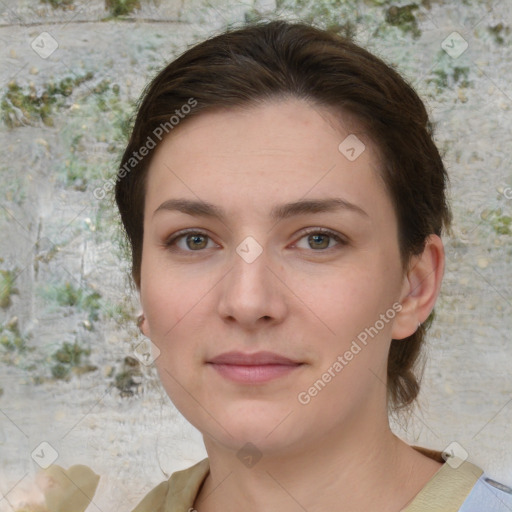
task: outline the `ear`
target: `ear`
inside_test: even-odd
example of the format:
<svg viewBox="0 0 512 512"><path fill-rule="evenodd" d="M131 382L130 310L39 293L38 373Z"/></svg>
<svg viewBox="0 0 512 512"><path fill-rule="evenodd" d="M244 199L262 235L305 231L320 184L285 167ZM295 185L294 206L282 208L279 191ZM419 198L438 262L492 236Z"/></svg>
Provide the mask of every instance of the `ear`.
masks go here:
<svg viewBox="0 0 512 512"><path fill-rule="evenodd" d="M150 338L150 331L146 316L145 316L143 312L137 316L137 325L142 334L147 337Z"/></svg>
<svg viewBox="0 0 512 512"><path fill-rule="evenodd" d="M417 329L419 324L426 320L434 307L440 290L445 266L445 256L443 243L439 236L432 234L426 240L424 251L419 255L412 257L403 282L400 301L402 308L396 317L393 325L392 334L392 339L403 339L413 334Z"/></svg>

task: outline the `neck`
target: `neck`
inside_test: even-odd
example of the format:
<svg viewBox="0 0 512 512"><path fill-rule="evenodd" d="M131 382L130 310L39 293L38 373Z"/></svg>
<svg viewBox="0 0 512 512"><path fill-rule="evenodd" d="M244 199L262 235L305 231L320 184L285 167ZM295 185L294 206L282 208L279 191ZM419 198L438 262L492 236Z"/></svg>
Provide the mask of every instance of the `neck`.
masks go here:
<svg viewBox="0 0 512 512"><path fill-rule="evenodd" d="M193 506L199 512L221 511L226 512L243 510L254 512L277 510L281 512L317 512L328 510L359 512L367 511L394 512L402 509L419 491L440 467L439 463L427 458L402 441L391 432L386 413L384 421L378 422L373 409L371 421L345 422L344 428L322 433L319 439L311 441L309 445L289 446L284 450L275 450L263 453L263 457L255 464L249 467L241 463L234 450L229 450L205 436L205 444L210 463L210 472Z"/></svg>

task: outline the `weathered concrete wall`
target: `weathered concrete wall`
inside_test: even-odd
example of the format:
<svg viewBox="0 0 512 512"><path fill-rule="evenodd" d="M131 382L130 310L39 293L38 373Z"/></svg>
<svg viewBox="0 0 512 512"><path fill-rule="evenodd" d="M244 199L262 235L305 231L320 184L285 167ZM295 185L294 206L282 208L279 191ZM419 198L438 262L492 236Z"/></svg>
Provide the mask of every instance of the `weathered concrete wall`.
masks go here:
<svg viewBox="0 0 512 512"><path fill-rule="evenodd" d="M50 81L94 72L94 78L80 85L52 112L53 126L46 126L40 120L10 129L2 125L1 141L0 268L14 271L17 293L12 292L11 305L0 310L2 326L17 316L19 328L32 351L4 351L0 365L0 490L14 503L25 492L38 467L30 453L44 440L56 449L62 467L85 462L102 476L96 504L104 510L129 510L148 489L175 470L187 467L205 455L200 436L176 411L160 387L153 367L140 367L139 384L125 389L140 391L132 396L121 396L114 379L127 369L122 360L142 341L134 324L137 306L126 279L127 268L121 268L121 253L112 242L113 226L108 199L99 199L92 193L114 174L116 144L111 140L127 106L137 98L146 82L157 70L191 44L231 24L242 22L253 7L273 11L275 2L182 1L142 2L142 9L123 19L107 19L103 1L77 2L67 10L36 2L4 0L0 6L0 51L2 95L10 82L33 87L37 93ZM506 219L512 215L512 53L511 14L504 2L475 2L471 5L435 1L417 12L419 38L398 31L377 36L373 31L383 19L369 3L359 4L359 41L397 66L425 98L436 127L436 141L446 151L445 160L451 179L454 232L445 238L447 266L435 322L429 336L427 366L420 399L423 409L414 413L408 426L395 426L397 432L411 443L442 450L455 440L468 452L469 458L498 480L512 484L512 382L510 369L512 360L512 237ZM53 356L64 341L91 348L90 363L97 371L75 370L70 381L52 379ZM87 305L64 306L54 295L65 280L89 297L96 290L102 297L98 311ZM440 46L455 31L469 44L466 52L452 59ZM0 496L0 511L12 509ZM104 79L109 84L103 93L96 91ZM94 311L101 316L97 321L88 317Z"/></svg>

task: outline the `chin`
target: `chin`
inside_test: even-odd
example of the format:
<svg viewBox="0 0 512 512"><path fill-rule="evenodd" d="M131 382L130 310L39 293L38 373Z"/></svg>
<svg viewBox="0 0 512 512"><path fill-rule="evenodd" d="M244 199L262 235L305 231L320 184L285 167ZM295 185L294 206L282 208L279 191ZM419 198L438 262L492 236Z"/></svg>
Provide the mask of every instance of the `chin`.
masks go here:
<svg viewBox="0 0 512 512"><path fill-rule="evenodd" d="M242 407L228 407L215 409L224 411L220 416L215 415L213 409L208 409L218 420L220 425L210 418L207 422L201 421L194 421L194 418L187 418L203 435L224 446L237 452L249 443L253 445L264 454L276 453L285 450L295 443L300 442L305 422L301 421L301 428L298 428L296 414L292 413L290 408L285 410L281 407L272 408L260 406L251 408L250 404Z"/></svg>

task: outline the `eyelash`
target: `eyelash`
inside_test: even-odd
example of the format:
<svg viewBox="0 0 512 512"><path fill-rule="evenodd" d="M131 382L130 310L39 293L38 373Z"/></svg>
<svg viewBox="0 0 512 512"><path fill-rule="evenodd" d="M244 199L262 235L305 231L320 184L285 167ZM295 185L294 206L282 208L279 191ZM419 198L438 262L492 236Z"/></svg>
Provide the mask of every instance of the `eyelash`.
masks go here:
<svg viewBox="0 0 512 512"><path fill-rule="evenodd" d="M199 253L204 251L205 249L194 251L192 250L176 249L176 243L182 238L189 234L194 234L204 236L212 240L207 233L191 228L190 229L184 230L177 233L165 241L163 245L170 251L181 251L189 253ZM348 242L343 238L332 230L325 228L307 228L298 240L300 240L310 234L316 234L327 235L336 241L337 241L339 246L343 246L348 245ZM336 246L323 249L316 250L312 249L310 250L317 253L324 253L336 248Z"/></svg>

